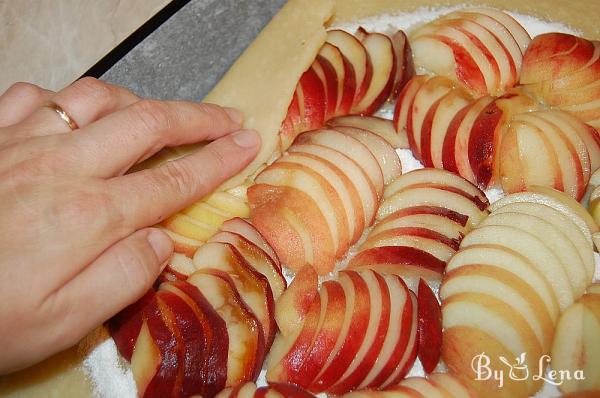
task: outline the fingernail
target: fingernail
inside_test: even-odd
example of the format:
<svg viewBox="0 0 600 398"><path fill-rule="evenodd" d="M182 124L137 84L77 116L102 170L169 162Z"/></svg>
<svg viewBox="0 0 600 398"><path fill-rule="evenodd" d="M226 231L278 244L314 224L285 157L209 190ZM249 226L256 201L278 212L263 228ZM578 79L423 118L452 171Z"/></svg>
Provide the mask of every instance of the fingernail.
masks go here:
<svg viewBox="0 0 600 398"><path fill-rule="evenodd" d="M169 258L172 253L173 249L173 243L170 237L166 234L158 229L152 229L148 235L147 239L155 254L159 262L163 263Z"/></svg>
<svg viewBox="0 0 600 398"><path fill-rule="evenodd" d="M222 108L224 109L230 119L237 124L241 126L241 125L243 121L243 115L239 110L232 108L226 107Z"/></svg>
<svg viewBox="0 0 600 398"><path fill-rule="evenodd" d="M239 146L245 148L249 148L257 146L260 142L260 138L257 132L253 130L241 130L241 131L234 133L232 137L234 142Z"/></svg>

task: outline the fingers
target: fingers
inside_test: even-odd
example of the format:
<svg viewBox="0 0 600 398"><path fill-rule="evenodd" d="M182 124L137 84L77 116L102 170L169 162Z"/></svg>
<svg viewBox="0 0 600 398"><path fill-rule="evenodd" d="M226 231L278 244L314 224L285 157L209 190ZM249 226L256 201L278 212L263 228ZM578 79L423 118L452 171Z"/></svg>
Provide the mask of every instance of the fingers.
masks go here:
<svg viewBox="0 0 600 398"><path fill-rule="evenodd" d="M223 182L243 169L256 155L260 146L260 138L256 132L249 130L243 130L212 142L197 152L175 161L168 162L155 169L145 170L110 180L108 191L119 208L130 228L137 229L154 224L211 192Z"/></svg>
<svg viewBox="0 0 600 398"><path fill-rule="evenodd" d="M108 249L76 277L61 289L47 299L47 307L60 314L60 322L54 322L58 329L55 333L54 338L67 346L74 344L88 332L114 315L123 308L139 299L152 285L166 264L173 251L173 244L169 236L157 228L147 228L136 232L118 242Z"/></svg>
<svg viewBox="0 0 600 398"><path fill-rule="evenodd" d="M81 128L107 115L137 102L140 98L125 88L112 85L90 77L84 77L47 99L61 107L77 125ZM40 107L25 121L31 136L40 136L53 134L66 133L71 131L67 123L59 117L55 111L46 107Z"/></svg>
<svg viewBox="0 0 600 398"><path fill-rule="evenodd" d="M239 111L210 104L200 104L188 102L142 100L118 112L112 114L90 125L77 134L68 137L82 161L77 168L81 173L107 178L122 174L132 166L154 154L164 147L186 144L215 139L238 130L241 126L241 115Z"/></svg>
<svg viewBox="0 0 600 398"><path fill-rule="evenodd" d="M33 84L19 82L11 86L0 98L0 127L5 127L19 123L40 107L47 102L54 92L44 89Z"/></svg>

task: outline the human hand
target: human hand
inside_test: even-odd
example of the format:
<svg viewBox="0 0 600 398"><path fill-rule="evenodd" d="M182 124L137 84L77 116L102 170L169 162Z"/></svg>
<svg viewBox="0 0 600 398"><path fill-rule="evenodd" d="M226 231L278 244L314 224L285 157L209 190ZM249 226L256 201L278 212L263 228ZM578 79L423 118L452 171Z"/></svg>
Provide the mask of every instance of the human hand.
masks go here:
<svg viewBox="0 0 600 398"><path fill-rule="evenodd" d="M248 164L259 150L260 139L254 131L240 131L241 117L240 112L213 105L143 100L124 89L89 78L85 78L56 93L28 84L16 84L0 97L0 296L0 374L19 369L75 344L91 330L143 295L164 267L173 250L171 239L161 230L149 227L208 193ZM125 175L128 169L164 147L192 143L207 140L216 140L195 153L152 170L145 170ZM81 127L73 132L53 109L43 106L50 101L57 104Z"/></svg>

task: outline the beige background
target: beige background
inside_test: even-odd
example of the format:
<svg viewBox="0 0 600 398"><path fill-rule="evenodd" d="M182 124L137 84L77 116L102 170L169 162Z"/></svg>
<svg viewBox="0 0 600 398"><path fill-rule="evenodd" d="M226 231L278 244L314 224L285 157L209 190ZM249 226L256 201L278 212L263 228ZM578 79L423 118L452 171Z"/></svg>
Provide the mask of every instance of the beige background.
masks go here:
<svg viewBox="0 0 600 398"><path fill-rule="evenodd" d="M170 0L0 0L0 93L13 83L19 81L28 81L50 89L56 90L68 84L83 73L168 3Z"/></svg>

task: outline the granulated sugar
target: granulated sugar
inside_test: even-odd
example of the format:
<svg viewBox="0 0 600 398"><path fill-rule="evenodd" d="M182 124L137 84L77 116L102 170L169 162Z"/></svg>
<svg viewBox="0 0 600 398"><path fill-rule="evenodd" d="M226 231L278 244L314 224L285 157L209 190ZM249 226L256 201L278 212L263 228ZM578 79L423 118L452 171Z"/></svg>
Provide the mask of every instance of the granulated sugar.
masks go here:
<svg viewBox="0 0 600 398"><path fill-rule="evenodd" d="M85 344L87 354L84 363L84 367L94 386L94 393L97 397L108 398L127 398L136 396L136 389L131 371L120 358L113 340L108 335L105 329L101 328L88 338ZM418 26L450 12L468 6L458 6L454 7L432 8L425 7L420 8L410 13L401 13L365 19L354 23L335 26L353 33L360 25L370 31L390 33L398 29L402 29L409 32ZM561 23L546 21L534 17L510 12L510 14L523 25L532 37L547 32L561 32L578 34L579 32ZM423 167L414 157L409 150L398 150L404 172ZM555 397L560 395L556 387L547 385L536 397ZM377 115L391 120L393 113L393 105L387 104ZM504 195L498 188L485 192L491 203ZM411 376L423 375L422 367L418 361L410 372ZM264 368L258 379L257 385L266 385ZM597 267L596 278L600 278L600 257L596 256ZM286 272L285 276L290 282L293 274ZM441 364L439 370L443 368Z"/></svg>

